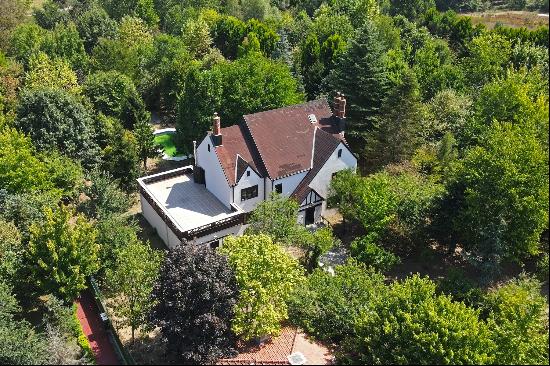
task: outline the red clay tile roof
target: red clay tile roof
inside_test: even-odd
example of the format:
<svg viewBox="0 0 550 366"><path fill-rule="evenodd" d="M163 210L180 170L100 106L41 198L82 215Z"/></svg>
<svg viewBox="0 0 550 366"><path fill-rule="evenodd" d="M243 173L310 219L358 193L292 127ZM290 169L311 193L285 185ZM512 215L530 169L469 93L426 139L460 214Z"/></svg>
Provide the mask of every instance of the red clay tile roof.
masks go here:
<svg viewBox="0 0 550 366"><path fill-rule="evenodd" d="M314 365L331 364L333 359L330 350L322 345L307 338L304 333L294 327L286 326L282 330L280 335L271 339L260 346L253 346L243 343L238 346L239 351L239 355L234 358L218 360L217 365L291 365L287 357L295 352L299 352L303 354L307 360L306 364Z"/></svg>
<svg viewBox="0 0 550 366"><path fill-rule="evenodd" d="M292 352L297 332L297 328L285 327L282 330L280 335L269 340L260 346L252 346L248 344L242 344L238 347L239 351L239 355L235 358L219 360L218 364L225 365L245 365L260 364L283 365L288 365L289 363L287 358Z"/></svg>
<svg viewBox="0 0 550 366"><path fill-rule="evenodd" d="M216 147L215 150L223 170L230 186L234 186L246 168L243 163L246 162L253 169L261 175L264 173L263 165L250 140L246 135L245 127L239 124L224 128L222 128L222 145Z"/></svg>
<svg viewBox="0 0 550 366"><path fill-rule="evenodd" d="M230 186L235 186L246 167L245 162L262 176L269 176L272 180L307 170L312 169L312 157L315 129L325 132L324 141L331 136L334 141L344 141L339 133L336 120L326 100L316 100L310 102L253 114L245 115L243 123L222 129L223 144L215 149L217 155ZM315 115L316 122L312 123L309 119L309 115Z"/></svg>
<svg viewBox="0 0 550 366"><path fill-rule="evenodd" d="M300 205L306 197L310 190L309 185L313 179L324 165L341 141L325 131L319 129L315 136L315 144L313 162L313 167L300 183L292 194L292 197L294 197Z"/></svg>
<svg viewBox="0 0 550 366"><path fill-rule="evenodd" d="M326 100L317 100L306 103L243 116L270 178L274 179L311 169L314 131L316 126L331 128L333 119L333 114ZM307 116L313 114L318 122L312 124Z"/></svg>

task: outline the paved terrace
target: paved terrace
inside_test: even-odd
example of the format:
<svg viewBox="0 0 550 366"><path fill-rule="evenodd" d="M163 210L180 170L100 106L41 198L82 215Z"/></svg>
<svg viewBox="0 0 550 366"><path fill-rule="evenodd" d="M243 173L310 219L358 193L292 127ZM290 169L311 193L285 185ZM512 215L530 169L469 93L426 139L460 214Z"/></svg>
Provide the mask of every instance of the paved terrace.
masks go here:
<svg viewBox="0 0 550 366"><path fill-rule="evenodd" d="M238 213L228 208L224 205L211 193L201 184L195 184L192 173L184 173L186 167L174 170L139 179L140 183L148 192L151 196L179 227L181 231L186 231L234 216Z"/></svg>

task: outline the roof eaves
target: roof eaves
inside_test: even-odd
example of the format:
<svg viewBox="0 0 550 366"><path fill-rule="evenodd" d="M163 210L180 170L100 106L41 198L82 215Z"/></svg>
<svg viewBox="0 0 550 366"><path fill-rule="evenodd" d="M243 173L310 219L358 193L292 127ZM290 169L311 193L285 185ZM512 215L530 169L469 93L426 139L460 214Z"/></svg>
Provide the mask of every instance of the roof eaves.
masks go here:
<svg viewBox="0 0 550 366"><path fill-rule="evenodd" d="M231 185L229 178L223 166L219 156L217 152L217 148L218 147L214 146L214 142L212 138L212 136L209 132L208 137L210 138L210 142L211 142L214 149L213 149L216 155L216 157L226 180L226 181L230 187Z"/></svg>

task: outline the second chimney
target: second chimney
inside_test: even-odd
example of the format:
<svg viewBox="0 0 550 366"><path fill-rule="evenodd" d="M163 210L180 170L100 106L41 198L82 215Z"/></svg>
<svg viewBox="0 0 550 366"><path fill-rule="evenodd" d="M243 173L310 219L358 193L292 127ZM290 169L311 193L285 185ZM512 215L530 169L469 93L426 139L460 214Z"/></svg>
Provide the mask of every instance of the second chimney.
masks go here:
<svg viewBox="0 0 550 366"><path fill-rule="evenodd" d="M214 113L213 122L213 137L214 145L217 146L223 145L222 144L221 123L221 120L217 112Z"/></svg>
<svg viewBox="0 0 550 366"><path fill-rule="evenodd" d="M345 120L346 104L346 100L344 94L338 92L334 98L334 115L337 119L338 123L338 128L341 134L343 135L345 131Z"/></svg>
<svg viewBox="0 0 550 366"><path fill-rule="evenodd" d="M345 118L346 102L344 95L339 92L338 92L334 98L334 116L341 119Z"/></svg>

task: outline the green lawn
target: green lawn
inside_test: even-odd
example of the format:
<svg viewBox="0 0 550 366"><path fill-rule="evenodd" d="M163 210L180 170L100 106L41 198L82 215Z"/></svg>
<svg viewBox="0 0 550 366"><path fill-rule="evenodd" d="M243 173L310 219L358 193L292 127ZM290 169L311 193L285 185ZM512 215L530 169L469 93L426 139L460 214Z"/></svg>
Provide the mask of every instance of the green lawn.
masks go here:
<svg viewBox="0 0 550 366"><path fill-rule="evenodd" d="M167 155L172 157L180 155L183 155L183 153L178 152L174 142L174 137L176 136L172 133L164 133L155 136L154 140L156 144L161 145L164 151Z"/></svg>

